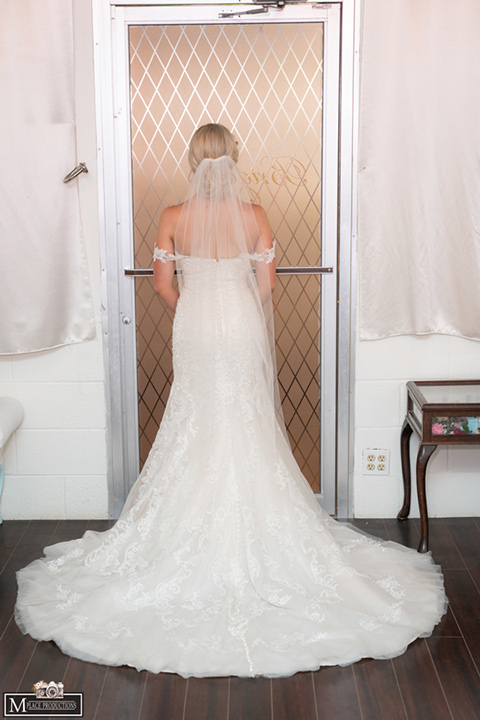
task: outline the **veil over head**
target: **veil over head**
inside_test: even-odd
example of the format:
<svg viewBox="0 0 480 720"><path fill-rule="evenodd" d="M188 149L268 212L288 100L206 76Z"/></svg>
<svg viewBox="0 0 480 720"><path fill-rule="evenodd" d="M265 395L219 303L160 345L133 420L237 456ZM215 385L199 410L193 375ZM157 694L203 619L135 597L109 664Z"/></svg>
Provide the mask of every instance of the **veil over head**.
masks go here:
<svg viewBox="0 0 480 720"><path fill-rule="evenodd" d="M186 199L183 204L175 236L175 249L178 254L217 260L239 258L255 251L259 238L259 230L252 207L249 201L245 185L235 162L227 155L214 159L206 158L201 161L194 173Z"/></svg>

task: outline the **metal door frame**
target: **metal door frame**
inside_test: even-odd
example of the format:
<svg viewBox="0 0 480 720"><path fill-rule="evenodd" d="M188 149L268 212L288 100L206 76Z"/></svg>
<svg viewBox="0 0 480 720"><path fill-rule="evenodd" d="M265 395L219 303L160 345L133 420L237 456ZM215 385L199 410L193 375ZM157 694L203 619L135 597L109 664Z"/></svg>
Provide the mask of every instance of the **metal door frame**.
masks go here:
<svg viewBox="0 0 480 720"><path fill-rule="evenodd" d="M210 0L201 6L180 2L175 6L123 0L96 0L95 29L97 110L99 149L100 205L102 270L103 279L102 296L103 328L106 364L108 454L109 516L118 517L129 489L128 478L138 473L138 412L137 408L135 323L124 324L126 317L134 317L135 299L134 282L128 287L124 279L125 268L133 267L133 243L121 240L132 233L132 203L124 200L132 198L130 154L128 25L151 25L155 24L260 23L268 20L263 16L218 20L218 13L250 8L252 4L241 0L234 5L220 5ZM354 0L318 5L302 2L302 11L306 6L315 7L315 22L325 21L325 57L330 52L330 63L340 60L340 50L331 42L335 32L342 41L340 86L324 89L323 137L339 129L341 145L340 164L337 149L323 142L322 179L322 242L335 235L335 245L322 249L322 265L333 265L337 284L334 292L329 292L327 283L322 284L322 352L327 346L325 339L337 334L337 345L331 344L329 359L321 361L322 404L321 425L322 472L336 478L332 493L325 497L328 510L339 517L352 517L352 434L353 415L351 386L353 359L354 302L352 284L352 226L356 209L352 200L355 188L352 159L356 153L354 77L355 65ZM297 4L269 11L270 20L278 23L306 21ZM352 38L350 61L345 67L345 29ZM336 425L336 445L325 433ZM340 183L324 182L327 177L337 178L340 166ZM337 102L327 102L328 92L336 94ZM330 74L324 66L326 84Z"/></svg>

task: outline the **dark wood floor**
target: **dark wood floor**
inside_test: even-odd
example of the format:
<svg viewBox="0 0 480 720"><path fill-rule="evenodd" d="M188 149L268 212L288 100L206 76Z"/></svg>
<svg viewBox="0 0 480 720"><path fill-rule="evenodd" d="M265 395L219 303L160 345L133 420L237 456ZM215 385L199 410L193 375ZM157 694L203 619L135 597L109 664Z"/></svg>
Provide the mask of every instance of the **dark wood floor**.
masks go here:
<svg viewBox="0 0 480 720"><path fill-rule="evenodd" d="M328 667L282 679L241 679L237 678L187 679L168 674L156 675L126 667L116 668L81 662L65 655L52 643L38 643L18 630L12 615L16 592L15 571L39 556L44 546L81 536L86 529L105 530L114 523L107 521L5 521L0 528L0 682L3 692L31 692L32 684L41 679L63 681L66 692L83 692L87 720L281 720L476 720L480 715L480 518L436 519L431 521L431 547L435 560L443 566L450 608L431 638L416 640L401 657L386 661L365 660L349 667ZM354 524L375 535L416 548L419 535L418 520L400 524L395 520L361 520Z"/></svg>

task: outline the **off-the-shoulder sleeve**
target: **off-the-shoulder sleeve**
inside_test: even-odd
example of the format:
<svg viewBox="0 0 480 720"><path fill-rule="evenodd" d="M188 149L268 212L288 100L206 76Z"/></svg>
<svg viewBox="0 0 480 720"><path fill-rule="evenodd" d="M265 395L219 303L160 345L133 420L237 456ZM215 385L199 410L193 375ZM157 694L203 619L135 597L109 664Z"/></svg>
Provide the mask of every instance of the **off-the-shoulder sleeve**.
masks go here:
<svg viewBox="0 0 480 720"><path fill-rule="evenodd" d="M271 263L275 258L275 240L274 240L271 248L266 249L259 253L254 252L250 254L251 258L256 261L264 262L267 264Z"/></svg>
<svg viewBox="0 0 480 720"><path fill-rule="evenodd" d="M160 248L156 246L154 250L153 257L153 261L160 260L163 264L168 262L177 260L175 254L170 253L166 250L164 248Z"/></svg>

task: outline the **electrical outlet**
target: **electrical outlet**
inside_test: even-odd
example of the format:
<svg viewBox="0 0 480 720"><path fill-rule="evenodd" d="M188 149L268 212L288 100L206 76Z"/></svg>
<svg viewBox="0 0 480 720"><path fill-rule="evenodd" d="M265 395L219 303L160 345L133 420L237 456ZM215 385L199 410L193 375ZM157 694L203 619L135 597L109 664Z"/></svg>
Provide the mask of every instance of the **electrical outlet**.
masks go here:
<svg viewBox="0 0 480 720"><path fill-rule="evenodd" d="M363 475L389 475L390 465L390 450L384 449L363 449L363 456L362 471Z"/></svg>

